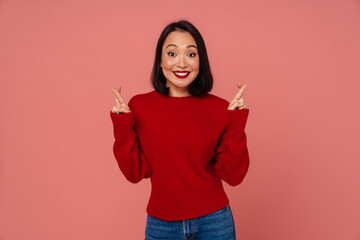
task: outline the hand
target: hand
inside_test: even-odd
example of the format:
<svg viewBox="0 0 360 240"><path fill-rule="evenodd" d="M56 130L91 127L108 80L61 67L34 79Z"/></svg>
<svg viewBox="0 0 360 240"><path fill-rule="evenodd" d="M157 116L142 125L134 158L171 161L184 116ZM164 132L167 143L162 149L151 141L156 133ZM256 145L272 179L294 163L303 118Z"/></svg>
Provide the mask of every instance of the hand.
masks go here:
<svg viewBox="0 0 360 240"><path fill-rule="evenodd" d="M115 105L112 109L112 112L119 114L123 113L127 113L130 112L130 108L129 107L123 98L120 93L121 87L120 85L118 89L112 89L113 93L114 91L116 102L116 107Z"/></svg>
<svg viewBox="0 0 360 240"><path fill-rule="evenodd" d="M245 104L242 95L243 97L243 92L244 90L247 86L247 84L242 85L239 83L237 83L239 90L235 97L234 98L230 103L228 107L228 110L245 109L248 107Z"/></svg>

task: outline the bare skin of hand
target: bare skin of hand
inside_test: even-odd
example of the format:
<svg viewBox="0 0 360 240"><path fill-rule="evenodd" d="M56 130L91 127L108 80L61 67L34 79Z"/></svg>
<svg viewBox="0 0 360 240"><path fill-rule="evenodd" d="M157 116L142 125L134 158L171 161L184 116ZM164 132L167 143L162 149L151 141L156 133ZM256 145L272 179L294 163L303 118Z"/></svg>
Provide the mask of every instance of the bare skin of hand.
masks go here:
<svg viewBox="0 0 360 240"><path fill-rule="evenodd" d="M236 95L232 101L230 103L228 107L228 110L245 109L247 109L247 107L244 102L243 95L244 90L247 86L247 84L241 85L243 84L237 83L239 89Z"/></svg>
<svg viewBox="0 0 360 240"><path fill-rule="evenodd" d="M116 105L112 108L112 112L116 113L118 114L131 112L129 107L124 99L121 95L120 90L121 92L121 87L120 85L118 89L112 89L113 93L114 91L116 101Z"/></svg>

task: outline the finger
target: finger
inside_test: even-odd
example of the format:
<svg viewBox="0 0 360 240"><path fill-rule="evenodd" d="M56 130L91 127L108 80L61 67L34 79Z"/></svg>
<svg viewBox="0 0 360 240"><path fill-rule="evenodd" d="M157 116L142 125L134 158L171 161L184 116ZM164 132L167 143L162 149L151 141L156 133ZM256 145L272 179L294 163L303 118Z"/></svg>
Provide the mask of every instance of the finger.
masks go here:
<svg viewBox="0 0 360 240"><path fill-rule="evenodd" d="M114 93L117 99L120 104L125 103L126 103L124 99L123 98L120 93L121 89L121 85L118 89L112 89L112 90Z"/></svg>
<svg viewBox="0 0 360 240"><path fill-rule="evenodd" d="M124 107L120 108L122 110L120 111L126 113L130 112L130 109Z"/></svg>
<svg viewBox="0 0 360 240"><path fill-rule="evenodd" d="M235 97L229 104L229 106L233 104L234 102L238 101Z"/></svg>
<svg viewBox="0 0 360 240"><path fill-rule="evenodd" d="M240 98L239 102L240 102L243 108L247 108L246 104L245 103L243 98Z"/></svg>
<svg viewBox="0 0 360 240"><path fill-rule="evenodd" d="M129 107L128 106L124 107L129 111L131 111Z"/></svg>
<svg viewBox="0 0 360 240"><path fill-rule="evenodd" d="M246 105L242 98L239 100L240 106L241 108L246 107Z"/></svg>
<svg viewBox="0 0 360 240"><path fill-rule="evenodd" d="M230 110L234 110L238 105L240 103L236 101L234 102L233 103L229 105L228 109Z"/></svg>
<svg viewBox="0 0 360 240"><path fill-rule="evenodd" d="M239 102L238 107L239 105L239 109L243 109L247 107L245 103L242 101L243 102Z"/></svg>
<svg viewBox="0 0 360 240"><path fill-rule="evenodd" d="M236 96L237 99L240 99L243 95L244 90L247 86L247 84L241 85L243 84L238 83L238 86L239 90Z"/></svg>
<svg viewBox="0 0 360 240"><path fill-rule="evenodd" d="M242 85L239 83L237 84L239 89L235 97L235 99L240 99L242 97L244 90L247 86L247 84Z"/></svg>
<svg viewBox="0 0 360 240"><path fill-rule="evenodd" d="M127 106L125 107L121 106L115 106L117 110L117 111L122 112L131 112L130 108Z"/></svg>
<svg viewBox="0 0 360 240"><path fill-rule="evenodd" d="M120 104L122 105L120 106L127 107L128 106L126 102L124 102Z"/></svg>
<svg viewBox="0 0 360 240"><path fill-rule="evenodd" d="M119 113L115 105L112 109L112 112L117 113Z"/></svg>
<svg viewBox="0 0 360 240"><path fill-rule="evenodd" d="M117 89L112 89L112 90L115 95L115 97L117 105L120 104L120 100L121 96L118 91Z"/></svg>
<svg viewBox="0 0 360 240"><path fill-rule="evenodd" d="M112 112L119 114L123 113L127 113L131 111L125 108L114 106L112 110Z"/></svg>
<svg viewBox="0 0 360 240"><path fill-rule="evenodd" d="M242 97L239 99L234 98L230 103L231 104L235 102L244 102L244 99Z"/></svg>
<svg viewBox="0 0 360 240"><path fill-rule="evenodd" d="M117 100L117 104L118 103L122 104L120 103L124 102L124 100L121 95L120 92L121 87L117 88L119 89L112 89L112 90L114 93Z"/></svg>
<svg viewBox="0 0 360 240"><path fill-rule="evenodd" d="M238 87L239 88L243 87L245 89L247 86L247 84L243 84L243 85L239 83L237 83Z"/></svg>
<svg viewBox="0 0 360 240"><path fill-rule="evenodd" d="M238 109L236 108L242 109L247 108L247 107L244 102L240 102L238 101L236 102L235 102L231 105L230 105L228 109L233 110Z"/></svg>
<svg viewBox="0 0 360 240"><path fill-rule="evenodd" d="M119 107L125 108L129 110L130 110L130 109L127 103L124 102L120 104L119 102L117 105Z"/></svg>
<svg viewBox="0 0 360 240"><path fill-rule="evenodd" d="M242 97L239 99L234 98L229 104L229 107L231 105L235 102L239 101L240 102L244 102L244 99Z"/></svg>

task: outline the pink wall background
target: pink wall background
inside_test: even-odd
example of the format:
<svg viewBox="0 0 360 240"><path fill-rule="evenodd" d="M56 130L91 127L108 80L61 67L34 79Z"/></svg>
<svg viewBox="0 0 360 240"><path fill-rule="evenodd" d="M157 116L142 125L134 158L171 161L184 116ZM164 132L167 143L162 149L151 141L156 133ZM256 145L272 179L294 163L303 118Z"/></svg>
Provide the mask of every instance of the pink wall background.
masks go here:
<svg viewBox="0 0 360 240"><path fill-rule="evenodd" d="M144 239L146 216L145 210L151 188L149 178L135 185L127 181L120 171L112 152L113 136L109 111L116 102L111 88L123 85L122 93L127 101L134 95L152 90L149 80L157 38L164 27L170 22L184 18L192 22L202 34L205 40L215 81L212 93L230 101L237 91L236 82L248 83L243 97L250 111L246 130L251 161L249 172L243 183L235 187L224 184L229 197L236 224L237 238L245 240L310 240L314 239L341 240L360 240L360 154L358 141L360 136L359 85L360 75L360 2L353 0L317 1L313 0L297 1L274 0L244 1L138 1L81 0L71 1L10 1L2 0L0 7L0 240L34 239L39 240L89 240Z"/></svg>

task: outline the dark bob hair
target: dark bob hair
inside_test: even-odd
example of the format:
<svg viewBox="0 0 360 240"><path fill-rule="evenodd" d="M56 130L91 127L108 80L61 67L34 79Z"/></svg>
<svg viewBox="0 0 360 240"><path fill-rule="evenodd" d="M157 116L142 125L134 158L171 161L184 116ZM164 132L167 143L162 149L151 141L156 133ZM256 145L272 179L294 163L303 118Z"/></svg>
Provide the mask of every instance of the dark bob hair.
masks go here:
<svg viewBox="0 0 360 240"><path fill-rule="evenodd" d="M189 93L193 96L201 96L206 93L211 91L213 84L213 79L206 50L205 43L199 31L189 22L185 20L181 20L177 22L173 22L166 26L162 32L158 40L155 55L155 59L151 75L151 81L153 86L156 91L164 95L169 96L169 87L166 87L166 79L163 73L160 65L161 61L162 49L164 42L169 33L176 31L187 31L192 35L196 42L198 48L199 64L199 72L197 76L194 80L188 87Z"/></svg>

